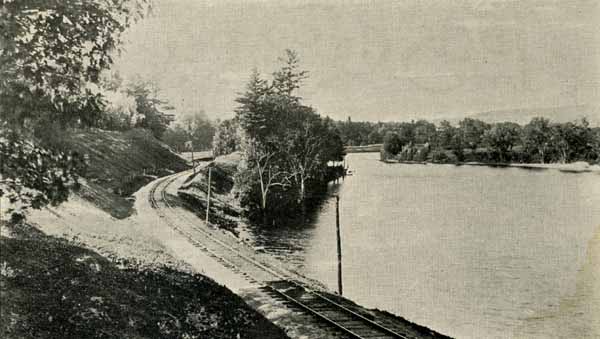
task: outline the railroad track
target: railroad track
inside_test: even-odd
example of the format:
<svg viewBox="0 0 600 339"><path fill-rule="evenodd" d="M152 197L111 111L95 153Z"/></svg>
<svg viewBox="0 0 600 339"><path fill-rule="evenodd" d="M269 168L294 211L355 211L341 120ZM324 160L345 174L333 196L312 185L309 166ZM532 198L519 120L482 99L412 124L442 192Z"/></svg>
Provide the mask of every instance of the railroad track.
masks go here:
<svg viewBox="0 0 600 339"><path fill-rule="evenodd" d="M235 244L204 228L194 225L200 220L192 220L181 214L176 213L168 199L165 189L187 171L158 180L151 188L149 198L150 203L164 223L183 236L192 244L233 271L242 275L249 281L261 285L263 290L296 307L339 330L345 337L361 339L372 338L401 338L406 339L414 337L404 333L388 321L379 321L358 313L327 295L297 280L292 273L262 261L257 260L246 245ZM158 193L161 199L156 199Z"/></svg>

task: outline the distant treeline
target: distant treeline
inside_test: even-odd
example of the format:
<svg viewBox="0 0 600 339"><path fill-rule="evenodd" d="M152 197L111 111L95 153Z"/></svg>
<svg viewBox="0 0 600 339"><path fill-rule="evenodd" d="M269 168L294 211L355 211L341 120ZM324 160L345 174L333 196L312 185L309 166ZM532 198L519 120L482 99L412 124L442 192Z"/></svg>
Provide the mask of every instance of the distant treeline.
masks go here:
<svg viewBox="0 0 600 339"><path fill-rule="evenodd" d="M564 123L556 123L542 117L535 117L526 126L511 122L489 123L476 119L465 118L455 126L445 120L437 125L425 120L406 122L353 122L349 120L336 122L336 126L345 145L353 146L383 143L381 160L424 161L450 163L471 161L486 162L507 162L534 163L586 161L590 163L600 163L600 127L590 127L586 118Z"/></svg>

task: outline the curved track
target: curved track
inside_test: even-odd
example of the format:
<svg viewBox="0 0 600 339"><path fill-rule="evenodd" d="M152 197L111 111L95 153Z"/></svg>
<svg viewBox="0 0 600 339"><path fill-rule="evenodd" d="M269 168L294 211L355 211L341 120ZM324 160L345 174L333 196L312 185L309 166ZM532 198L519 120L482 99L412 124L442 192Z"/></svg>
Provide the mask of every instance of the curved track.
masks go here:
<svg viewBox="0 0 600 339"><path fill-rule="evenodd" d="M268 292L314 316L339 330L345 337L354 338L412 338L388 321L379 321L358 313L329 296L312 288L307 284L301 282L289 271L258 259L252 249L245 245L237 243L216 232L210 230L203 226L197 226L199 219L193 220L180 213L176 212L166 193L166 188L181 176L190 172L182 172L174 175L159 179L152 186L149 193L149 201L151 205L165 224L186 238L190 243L235 272L243 275L250 281L260 284Z"/></svg>

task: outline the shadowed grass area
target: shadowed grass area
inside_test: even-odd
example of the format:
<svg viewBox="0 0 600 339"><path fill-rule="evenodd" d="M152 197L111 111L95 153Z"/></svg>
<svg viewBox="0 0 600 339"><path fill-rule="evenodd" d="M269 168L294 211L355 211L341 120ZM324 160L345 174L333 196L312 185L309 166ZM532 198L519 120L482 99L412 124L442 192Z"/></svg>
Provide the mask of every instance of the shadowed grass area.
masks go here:
<svg viewBox="0 0 600 339"><path fill-rule="evenodd" d="M185 160L173 153L161 142L152 136L150 132L142 129L134 129L126 132L108 131L96 129L72 130L61 135L63 145L69 149L86 156L88 165L84 177L87 181L80 193L81 196L116 218L125 218L131 214L133 202L125 198L158 177L185 170L189 167Z"/></svg>
<svg viewBox="0 0 600 339"><path fill-rule="evenodd" d="M115 263L90 250L75 245L65 240L46 236L38 232L20 230L12 234L22 234L17 238L0 237L0 298L2 302L0 309L0 338L287 338L284 332L246 305L240 297L205 276L178 271L168 267L142 268L126 262Z"/></svg>

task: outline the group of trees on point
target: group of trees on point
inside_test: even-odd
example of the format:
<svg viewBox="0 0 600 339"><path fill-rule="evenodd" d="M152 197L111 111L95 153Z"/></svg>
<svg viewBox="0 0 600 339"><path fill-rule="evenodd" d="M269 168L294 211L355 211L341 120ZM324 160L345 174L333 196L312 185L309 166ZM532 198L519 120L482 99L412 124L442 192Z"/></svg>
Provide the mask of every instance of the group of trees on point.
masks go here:
<svg viewBox="0 0 600 339"><path fill-rule="evenodd" d="M466 118L460 121L456 127L446 121L442 121L438 126L424 120L413 122L391 123L380 123L377 133L383 135L382 159L396 158L400 160L410 160L444 162L478 161L485 162L557 162L564 163L576 161L586 161L594 164L600 161L600 127L591 128L586 118L564 123L554 123L544 117L535 117L527 124L522 126L512 122L487 123L478 119Z"/></svg>
<svg viewBox="0 0 600 339"><path fill-rule="evenodd" d="M284 57L279 59L283 62L281 69L275 72L271 81L262 78L258 71L253 72L244 92L235 100L239 105L234 119L222 122L217 131L213 142L215 155L238 150L242 153L243 161L238 167L236 183L242 194L242 204L249 208L250 214L266 216L284 215L295 207L305 211L307 204L331 176L331 168L327 165L331 161L342 161L344 153L343 143L333 124L332 120L318 115L312 107L303 105L300 97L296 95L296 91L307 76L307 72L299 69L299 60L296 52L287 49Z"/></svg>

